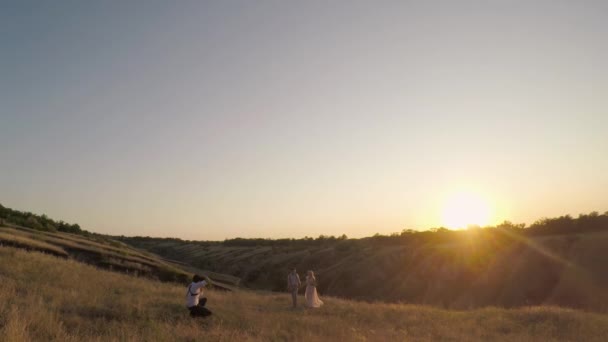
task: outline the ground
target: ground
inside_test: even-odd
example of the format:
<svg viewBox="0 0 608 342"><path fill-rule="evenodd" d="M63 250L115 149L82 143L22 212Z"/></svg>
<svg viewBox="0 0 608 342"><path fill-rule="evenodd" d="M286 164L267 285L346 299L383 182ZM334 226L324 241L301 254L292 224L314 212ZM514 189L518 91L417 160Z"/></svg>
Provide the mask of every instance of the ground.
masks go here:
<svg viewBox="0 0 608 342"><path fill-rule="evenodd" d="M0 341L44 340L49 341L105 341L109 340L132 341L300 341L490 341L603 341L608 334L608 315L551 307L530 307L514 309L488 308L463 311L454 311L416 305L369 303L323 297L325 304L321 309L291 309L288 294L247 291L228 292L207 290L208 306L215 314L207 319L190 319L184 305L185 285L159 282L103 270L71 260L2 246L0 254Z"/></svg>

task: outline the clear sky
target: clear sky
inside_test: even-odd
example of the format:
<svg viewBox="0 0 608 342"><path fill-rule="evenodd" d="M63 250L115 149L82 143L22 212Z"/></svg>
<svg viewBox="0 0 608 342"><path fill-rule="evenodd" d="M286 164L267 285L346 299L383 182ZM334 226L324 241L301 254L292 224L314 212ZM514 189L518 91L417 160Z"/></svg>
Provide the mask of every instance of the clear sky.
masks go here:
<svg viewBox="0 0 608 342"><path fill-rule="evenodd" d="M492 210L490 224L505 220L530 223L539 218L608 210L608 1L464 1L13 1L0 1L0 202L5 206L49 215L100 233L180 237L190 239L220 239L234 237L295 237L344 234L355 237L399 231L405 228L426 229L444 224L441 213L459 211L459 205L445 206L463 193L472 193Z"/></svg>

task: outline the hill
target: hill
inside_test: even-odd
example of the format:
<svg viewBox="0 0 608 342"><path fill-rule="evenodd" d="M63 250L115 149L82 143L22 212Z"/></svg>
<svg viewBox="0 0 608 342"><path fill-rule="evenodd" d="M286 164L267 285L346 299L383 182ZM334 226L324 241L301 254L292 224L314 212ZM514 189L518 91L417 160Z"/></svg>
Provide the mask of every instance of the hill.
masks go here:
<svg viewBox="0 0 608 342"><path fill-rule="evenodd" d="M0 225L0 245L16 247L28 250L41 252L63 258L70 258L114 271L119 271L141 276L146 276L165 281L186 281L191 277L190 273L148 252L137 250L123 243L106 238L87 237L70 233L39 231L14 225L10 227Z"/></svg>
<svg viewBox="0 0 608 342"><path fill-rule="evenodd" d="M180 282L187 282L191 277L193 272L207 275L213 278L215 287L230 290L234 289L234 277L213 272L207 272L182 264L168 261L154 254L136 249L118 241L99 235L81 235L56 231L55 232L41 231L14 225L0 226L0 246L10 246L32 251L40 252L62 258L75 260L113 271L121 272L163 281Z"/></svg>
<svg viewBox="0 0 608 342"><path fill-rule="evenodd" d="M202 320L191 319L182 305L185 287L103 270L75 261L9 247L0 248L0 341L105 341L110 340L133 341L190 341L199 340L222 341L337 341L389 341L402 340L425 341L462 341L481 340L504 341L603 341L608 333L608 316L604 315L554 307L529 307L517 309L488 308L466 311L453 311L415 305L373 304L323 297L326 305L316 310L289 310L289 300L285 294L245 291L228 292L206 291L210 307L215 316Z"/></svg>
<svg viewBox="0 0 608 342"><path fill-rule="evenodd" d="M604 271L608 259L608 214L591 213L574 219L568 216L541 220L527 228L507 222L496 227L453 231L442 228L426 232L407 231L389 236L378 236L362 239L324 237L295 240L235 239L221 242L189 241L141 237L119 238L124 242L166 257L204 268L241 277L244 285L250 288L281 291L285 289L285 277L289 268L295 266L302 272L312 268L318 276L321 292L329 295L362 300L428 304L446 308L461 309L490 306L511 307L533 305L557 305L603 312L608 311L608 274Z"/></svg>
<svg viewBox="0 0 608 342"><path fill-rule="evenodd" d="M44 214L40 215L29 212L16 210L0 205L0 245L6 245L45 253L64 258L70 258L107 269L166 281L183 282L191 278L192 273L204 274L212 278L216 287L227 290L232 290L238 286L240 279L233 276L196 268L182 262L167 260L154 254L134 248L109 236L90 232L81 228L78 224L67 223L62 220L55 220Z"/></svg>

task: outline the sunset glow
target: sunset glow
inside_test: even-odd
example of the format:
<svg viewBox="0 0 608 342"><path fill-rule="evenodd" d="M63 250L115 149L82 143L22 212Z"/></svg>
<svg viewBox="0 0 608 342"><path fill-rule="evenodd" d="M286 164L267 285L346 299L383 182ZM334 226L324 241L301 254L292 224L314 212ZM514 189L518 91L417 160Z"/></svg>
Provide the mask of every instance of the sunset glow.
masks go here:
<svg viewBox="0 0 608 342"><path fill-rule="evenodd" d="M608 210L608 162L608 62L608 2L477 1L466 5L458 1L433 2L425 1L348 2L182 1L14 1L15 5L1 7L2 39L0 113L0 203L10 208L44 214L78 224L92 232L221 241L238 237L290 238L327 235L363 238L377 233L389 235L410 228L422 231L443 226L457 228L510 221L530 225L539 218Z"/></svg>
<svg viewBox="0 0 608 342"><path fill-rule="evenodd" d="M458 192L448 197L444 205L442 215L442 221L444 226L455 229L464 228L471 226L484 226L489 224L491 219L492 211L491 207L488 202L482 196L472 192L466 192Z"/></svg>

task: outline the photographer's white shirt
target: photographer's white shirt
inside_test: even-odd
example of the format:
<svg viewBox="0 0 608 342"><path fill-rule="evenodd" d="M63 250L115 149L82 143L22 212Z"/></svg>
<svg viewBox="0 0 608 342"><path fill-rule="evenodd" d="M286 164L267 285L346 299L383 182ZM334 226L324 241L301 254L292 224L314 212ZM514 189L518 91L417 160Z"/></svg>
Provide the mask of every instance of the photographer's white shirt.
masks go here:
<svg viewBox="0 0 608 342"><path fill-rule="evenodd" d="M203 293L202 288L208 283L204 280L203 280L199 282L192 282L188 287L186 295L186 306L189 307L197 306L199 302L199 298L202 293Z"/></svg>

